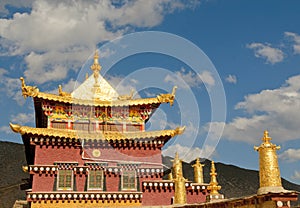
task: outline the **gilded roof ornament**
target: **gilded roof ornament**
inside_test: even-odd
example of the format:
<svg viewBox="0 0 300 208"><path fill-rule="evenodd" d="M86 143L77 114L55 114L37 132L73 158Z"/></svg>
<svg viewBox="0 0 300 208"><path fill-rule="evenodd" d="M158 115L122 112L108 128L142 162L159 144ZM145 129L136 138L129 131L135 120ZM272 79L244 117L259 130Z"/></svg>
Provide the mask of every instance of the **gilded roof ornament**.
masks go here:
<svg viewBox="0 0 300 208"><path fill-rule="evenodd" d="M98 50L96 50L94 56L94 62L92 66L90 67L93 72L94 77L95 81L94 87L99 87L98 80L100 71L102 67L101 66L99 63L98 58L99 60Z"/></svg>
<svg viewBox="0 0 300 208"><path fill-rule="evenodd" d="M27 86L25 83L25 81L23 77L20 77L20 79L22 83L22 94L25 99L29 96L34 97L38 95L39 93L39 89L35 86Z"/></svg>
<svg viewBox="0 0 300 208"><path fill-rule="evenodd" d="M132 99L134 94L134 90L132 89L129 95L122 95L118 96L118 100L131 100Z"/></svg>
<svg viewBox="0 0 300 208"><path fill-rule="evenodd" d="M29 169L28 166L22 166L23 173L24 171L25 173L28 172Z"/></svg>
<svg viewBox="0 0 300 208"><path fill-rule="evenodd" d="M10 123L10 126L13 132L18 133L20 133L21 126L19 125Z"/></svg>
<svg viewBox="0 0 300 208"><path fill-rule="evenodd" d="M182 174L181 174L180 174L174 179L173 180L175 184L174 202L174 204L185 204L187 203L186 188L185 184L187 180L187 179L184 178ZM182 169L181 168L181 173L182 173Z"/></svg>
<svg viewBox="0 0 300 208"><path fill-rule="evenodd" d="M173 104L175 99L175 95L177 88L177 86L174 86L172 90L172 93L170 94L161 94L157 96L158 100L161 102L166 102L170 103L171 107Z"/></svg>
<svg viewBox="0 0 300 208"><path fill-rule="evenodd" d="M186 204L187 200L186 195L186 191L185 182L188 180L183 177L182 165L182 161L179 157L178 151L177 153L176 151L175 156L173 162L173 175L172 180L173 180L175 184L174 203L175 204Z"/></svg>
<svg viewBox="0 0 300 208"><path fill-rule="evenodd" d="M200 159L198 158L197 157L195 164L191 166L194 168L194 181L197 183L204 183L203 176L203 168L205 165L200 163Z"/></svg>
<svg viewBox="0 0 300 208"><path fill-rule="evenodd" d="M272 138L269 135L268 131L264 131L264 135L262 138L262 144L258 147L255 146L254 149L259 152L259 174L260 188L259 188L257 193L259 194L263 194L271 192L277 192L275 193L281 192L285 192L284 188L282 186L280 173L276 151L280 149L280 146L275 145L270 142Z"/></svg>
<svg viewBox="0 0 300 208"><path fill-rule="evenodd" d="M71 97L71 94L66 92L62 91L62 85L60 85L59 84L58 89L59 96L67 97Z"/></svg>
<svg viewBox="0 0 300 208"><path fill-rule="evenodd" d="M179 157L179 155L177 151L175 154L174 160L172 160L173 162L172 170L173 174L173 178L175 179L179 177L181 174L182 176L182 161Z"/></svg>
<svg viewBox="0 0 300 208"><path fill-rule="evenodd" d="M261 139L266 143L270 143L271 137L269 137L269 133L266 129L264 132L264 137Z"/></svg>
<svg viewBox="0 0 300 208"><path fill-rule="evenodd" d="M278 150L280 149L280 146L278 146L274 144L273 145L270 141L273 139L269 136L269 133L266 129L264 132L264 136L262 138L263 143L259 146L260 147L254 146L254 148L257 152L258 151L262 148L270 148Z"/></svg>
<svg viewBox="0 0 300 208"><path fill-rule="evenodd" d="M213 160L211 163L211 168L210 177L211 175L210 185L208 186L208 190L212 191L209 193L212 195L219 195L219 192L218 192L221 188L222 187L218 185L217 178L217 174L214 162Z"/></svg>

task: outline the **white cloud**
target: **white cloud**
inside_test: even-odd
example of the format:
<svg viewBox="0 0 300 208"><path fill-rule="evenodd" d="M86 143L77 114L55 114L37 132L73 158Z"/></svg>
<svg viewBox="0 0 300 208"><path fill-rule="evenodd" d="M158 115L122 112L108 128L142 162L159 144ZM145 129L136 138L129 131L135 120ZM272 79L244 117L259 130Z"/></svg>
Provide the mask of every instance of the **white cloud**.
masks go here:
<svg viewBox="0 0 300 208"><path fill-rule="evenodd" d="M151 116L151 117L147 123L148 128L145 130L150 131L161 130L166 129L170 127L168 124L168 118L167 113L160 108L159 108L155 110L155 111ZM172 127L170 128L173 129L174 129L179 126L177 125Z"/></svg>
<svg viewBox="0 0 300 208"><path fill-rule="evenodd" d="M232 74L228 75L225 79L226 82L236 84L237 83L237 79L235 75L230 75Z"/></svg>
<svg viewBox="0 0 300 208"><path fill-rule="evenodd" d="M300 149L289 149L285 151L278 156L280 158L278 159L284 160L290 162L300 161Z"/></svg>
<svg viewBox="0 0 300 208"><path fill-rule="evenodd" d="M201 86L203 83L208 85L209 86L214 86L215 84L215 80L209 71L203 71L202 73L196 74L196 73L192 71L188 71L188 73L185 68L181 68L181 70L174 73L174 75L169 75L169 74L165 77L164 81L168 83L173 83L171 84L176 85L180 88L185 89L196 87L196 88Z"/></svg>
<svg viewBox="0 0 300 208"><path fill-rule="evenodd" d="M139 98L140 97L138 93L137 86L137 85L139 82L138 80L134 79L129 76L128 77L118 76L107 76L106 79L118 93L120 95L128 95L132 92L130 91L134 91L133 97L135 98Z"/></svg>
<svg viewBox="0 0 300 208"><path fill-rule="evenodd" d="M295 180L300 180L300 171L295 171L293 176L290 177Z"/></svg>
<svg viewBox="0 0 300 208"><path fill-rule="evenodd" d="M0 69L0 78L2 78L6 73L7 75L7 71L5 69L1 68Z"/></svg>
<svg viewBox="0 0 300 208"><path fill-rule="evenodd" d="M12 115L10 119L10 120L12 123L16 123L22 125L30 123L33 123L34 121L34 115L31 111L31 113L19 113L15 115Z"/></svg>
<svg viewBox="0 0 300 208"><path fill-rule="evenodd" d="M146 91L144 92L147 97L155 97L158 95L155 93L153 93L149 91Z"/></svg>
<svg viewBox="0 0 300 208"><path fill-rule="evenodd" d="M12 18L8 19L4 18L0 19L0 52L5 56L18 55L24 56L27 67L24 72L26 80L35 82L40 84L50 81L63 80L71 69L77 71L87 57L92 53L99 42L110 40L122 35L128 31L135 27L152 27L161 23L165 15L179 9L189 8L197 5L197 1L193 1L188 3L178 0L128 1L124 1L118 5L114 4L114 1L103 0L87 1L65 1L37 0L32 2L32 8L29 13L15 13ZM0 10L4 8L9 3L5 2L0 4ZM31 5L30 1L25 4L19 6L24 6ZM10 4L15 5L14 1Z"/></svg>
<svg viewBox="0 0 300 208"><path fill-rule="evenodd" d="M210 153L215 151L215 149L216 148L207 146L205 149L202 149L198 147L188 147L177 144L175 145L170 146L162 151L162 153L165 157L166 156L174 157L176 152L178 152L180 159L181 159L186 162L190 162L198 157L203 158Z"/></svg>
<svg viewBox="0 0 300 208"><path fill-rule="evenodd" d="M256 43L250 43L252 44L247 44L247 48L252 49L254 50L255 56L255 57L262 58L266 59L266 62L269 63L273 64L277 63L282 62L284 58L284 54L283 51L277 48L271 47L270 44Z"/></svg>
<svg viewBox="0 0 300 208"><path fill-rule="evenodd" d="M5 92L6 96L13 99L14 100L20 105L22 105L26 102L25 101L22 95L21 88L21 81L17 78L12 78L5 76L8 74L7 70L3 69L0 69L0 86L4 86L0 88L0 92Z"/></svg>
<svg viewBox="0 0 300 208"><path fill-rule="evenodd" d="M6 134L12 134L13 132L9 126L1 126L0 128L0 132L4 132Z"/></svg>
<svg viewBox="0 0 300 208"><path fill-rule="evenodd" d="M285 32L285 34L284 32L285 36L291 38L293 42L293 45L294 53L299 54L300 54L300 35L299 35L295 33L289 32Z"/></svg>
<svg viewBox="0 0 300 208"><path fill-rule="evenodd" d="M70 79L67 83L63 83L61 84L62 86L62 91L69 93L73 92L75 89L77 87L82 83L73 79ZM49 90L46 92L53 94L58 94L58 86L56 86L55 89Z"/></svg>
<svg viewBox="0 0 300 208"><path fill-rule="evenodd" d="M243 110L248 115L235 117L232 121L226 124L223 136L226 138L233 140L244 141L257 144L260 140L259 140L263 135L263 130L269 130L271 136L276 141L281 142L300 138L300 131L299 127L300 115L300 75L291 77L279 88L271 90L264 90L259 93L246 96L244 101L239 103L235 106L237 110Z"/></svg>

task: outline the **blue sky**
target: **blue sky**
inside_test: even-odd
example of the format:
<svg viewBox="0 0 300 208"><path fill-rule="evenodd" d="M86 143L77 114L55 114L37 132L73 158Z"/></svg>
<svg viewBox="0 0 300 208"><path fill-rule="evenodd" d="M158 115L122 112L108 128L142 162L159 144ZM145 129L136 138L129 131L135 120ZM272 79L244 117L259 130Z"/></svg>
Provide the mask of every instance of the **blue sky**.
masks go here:
<svg viewBox="0 0 300 208"><path fill-rule="evenodd" d="M197 46L206 54L213 64L223 85L226 98L226 121L215 121L211 119L212 106L209 99L217 80L211 71L202 71L196 76L198 70L191 68L188 64L169 56L151 53L138 54L125 58L106 71L104 76L112 83L116 84L125 79L120 88L121 93L130 91L134 87L143 98L164 91L171 91L173 84L181 85L177 97L178 101L172 108L163 104L150 121L149 129L174 127L181 124L188 125L185 134L178 137L166 147L165 154L173 155L176 150L187 160L197 156L207 156L217 161L258 170L258 155L253 149L253 145L260 145L264 129L269 130L274 143L282 146L278 153L282 176L300 185L300 48L300 1L259 1L217 0L195 1L165 0L143 1L121 1L112 3L108 1L95 1L91 2L79 1L64 3L57 1L41 1L29 0L25 1L0 1L0 80L1 106L0 140L17 142L21 142L20 136L11 132L8 125L10 122L34 126L33 104L31 99L24 100L21 94L19 77L24 76L27 83L38 86L41 91L56 92L58 84L63 84L64 90L71 91L78 76L82 72L81 68L96 48L102 47L110 40L136 32L151 31L166 32L184 38ZM184 84L189 86L188 91L194 95L200 116L199 126L188 120L189 107L180 104L181 96L188 95ZM207 149L203 144L206 138L207 128L211 124L220 129L225 126L221 137L217 139L217 144L213 154L205 155ZM166 85L160 85L158 76L154 74L150 77L158 86L141 90L137 82L143 78L142 73L161 71L165 68L169 73L161 75L161 82ZM103 69L114 52L107 50L102 52ZM193 144L184 145L191 136L191 132L197 137ZM198 58L204 61L204 56Z"/></svg>

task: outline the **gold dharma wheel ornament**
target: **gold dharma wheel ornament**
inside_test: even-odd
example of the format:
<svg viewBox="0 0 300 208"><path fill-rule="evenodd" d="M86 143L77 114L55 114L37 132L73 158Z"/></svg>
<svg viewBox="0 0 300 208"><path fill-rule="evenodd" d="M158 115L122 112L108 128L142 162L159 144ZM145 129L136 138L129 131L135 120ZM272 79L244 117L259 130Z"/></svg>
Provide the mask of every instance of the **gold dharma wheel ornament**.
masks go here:
<svg viewBox="0 0 300 208"><path fill-rule="evenodd" d="M97 149L93 150L92 153L93 157L100 157L101 155L101 151Z"/></svg>

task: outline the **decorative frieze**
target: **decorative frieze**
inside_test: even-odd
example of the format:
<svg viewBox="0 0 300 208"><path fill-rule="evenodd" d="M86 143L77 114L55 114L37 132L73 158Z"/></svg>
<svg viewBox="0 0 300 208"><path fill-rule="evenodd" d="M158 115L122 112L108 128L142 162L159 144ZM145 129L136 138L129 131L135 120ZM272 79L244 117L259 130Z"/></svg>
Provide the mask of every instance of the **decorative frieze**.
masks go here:
<svg viewBox="0 0 300 208"><path fill-rule="evenodd" d="M139 147L160 148L169 140L164 138L158 139L129 139L125 138L121 139L112 139L114 138L108 139L103 138L101 139L93 139L85 138L81 139L73 138L69 138L45 137L47 138L41 137L30 137L30 142L32 145L49 146L68 146L72 147L77 146L81 146L83 142L84 143L87 144L92 143L96 143L97 146L105 147L109 146L118 147L126 147L131 148L131 147L135 148ZM80 133L79 131L77 137L85 136Z"/></svg>
<svg viewBox="0 0 300 208"><path fill-rule="evenodd" d="M142 177L145 176L150 176L157 175L162 176L164 172L165 171L161 168L138 168L137 170L137 174Z"/></svg>
<svg viewBox="0 0 300 208"><path fill-rule="evenodd" d="M174 189L174 182L172 181L144 181L142 184L143 189L159 189L157 188L163 189L161 188L166 189Z"/></svg>
<svg viewBox="0 0 300 208"><path fill-rule="evenodd" d="M152 189L163 188L167 188L174 189L175 184L174 183L172 180L163 180L161 181L146 181L142 183L142 185L144 189L148 188ZM190 182L186 182L185 185L186 189L190 191L202 191L207 190L207 188L208 184L199 184Z"/></svg>
<svg viewBox="0 0 300 208"><path fill-rule="evenodd" d="M85 201L92 200L90 201L97 200L137 200L141 201L142 197L142 192L89 192L49 192L45 193L41 192L29 192L27 195L27 200L35 202L36 201L53 200L57 201L58 200L66 201L64 200L87 200Z"/></svg>

